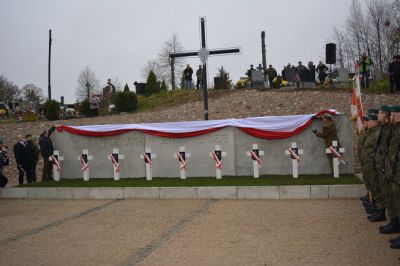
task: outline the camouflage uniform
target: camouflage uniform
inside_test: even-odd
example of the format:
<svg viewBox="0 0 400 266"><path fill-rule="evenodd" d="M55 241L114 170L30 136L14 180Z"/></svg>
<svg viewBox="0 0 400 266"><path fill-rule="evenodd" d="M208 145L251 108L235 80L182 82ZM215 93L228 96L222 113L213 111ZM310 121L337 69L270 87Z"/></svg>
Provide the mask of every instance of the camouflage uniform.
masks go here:
<svg viewBox="0 0 400 266"><path fill-rule="evenodd" d="M366 139L369 134L369 129L365 129L365 132L359 135L357 141L357 158L358 158L360 162L361 170L363 170L364 166L364 162L362 153L363 153L365 142ZM370 185L366 181L363 174L364 183L366 186L367 190L370 190L368 185Z"/></svg>
<svg viewBox="0 0 400 266"><path fill-rule="evenodd" d="M328 148L332 145L332 141L337 141L338 143L339 148L340 146L339 141L338 139L336 126L334 121L332 120L327 121L329 122L324 122L323 125L322 132L317 132L315 133L317 137L323 138L325 143L325 147ZM333 172L333 159L332 161L333 155L331 154L327 154L328 161L330 166L331 172Z"/></svg>

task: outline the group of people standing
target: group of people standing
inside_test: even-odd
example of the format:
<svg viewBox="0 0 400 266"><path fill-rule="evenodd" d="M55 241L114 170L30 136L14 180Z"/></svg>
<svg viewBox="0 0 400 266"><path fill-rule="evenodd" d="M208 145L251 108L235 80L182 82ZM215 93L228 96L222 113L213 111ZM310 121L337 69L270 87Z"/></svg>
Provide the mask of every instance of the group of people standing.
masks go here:
<svg viewBox="0 0 400 266"><path fill-rule="evenodd" d="M357 149L357 154L361 164L363 180L368 192L368 194L361 198L370 222L377 222L389 220L387 224L379 227L380 234L391 234L400 232L400 127L400 106L388 106L384 105L377 109L372 109L368 110L368 116L364 116L365 126L359 133ZM400 249L400 237L390 239L390 248Z"/></svg>
<svg viewBox="0 0 400 266"><path fill-rule="evenodd" d="M17 164L17 168L19 175L19 185L23 185L25 176L26 174L27 183L32 183L37 181L36 169L39 159L39 155L41 154L43 158L44 164L43 168L42 181L51 180L52 178L52 164L49 159L49 158L53 153L54 150L52 141L50 135L54 132L55 128L54 126L47 130L41 133L39 139L39 143L31 134L27 134L25 137L21 135L17 135L17 142L13 147L15 159Z"/></svg>
<svg viewBox="0 0 400 266"><path fill-rule="evenodd" d="M191 89L193 85L193 80L192 76L193 74L193 70L190 66L188 63L183 73L184 81L184 88L189 89ZM202 84L202 77L203 73L202 69L202 65L199 65L199 67L197 71L196 70L196 75L197 81L196 86L197 90L199 90Z"/></svg>

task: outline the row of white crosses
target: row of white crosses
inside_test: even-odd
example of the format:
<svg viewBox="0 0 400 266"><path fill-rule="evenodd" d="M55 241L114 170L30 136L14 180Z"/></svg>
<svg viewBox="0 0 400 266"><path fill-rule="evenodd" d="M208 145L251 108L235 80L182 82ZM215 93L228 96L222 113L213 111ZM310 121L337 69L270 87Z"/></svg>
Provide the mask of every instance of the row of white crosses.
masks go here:
<svg viewBox="0 0 400 266"><path fill-rule="evenodd" d="M293 178L298 178L298 172L300 165L300 155L303 155L303 150L298 148L296 142L293 142L289 148L285 150L285 154L290 156L292 163L292 170ZM339 148L337 141L333 141L331 146L326 149L326 153L333 155L334 178L339 178L339 163L345 163L340 155L345 152L345 148ZM251 149L245 154L253 160L253 168L254 178L259 178L259 168L261 168L261 161L260 156L264 156L264 151L258 149L258 144L253 144ZM222 179L222 158L228 155L227 153L222 151L220 145L215 145L214 149L209 153L210 157L214 160L216 169L216 179ZM180 175L181 179L186 179L186 159L192 157L190 153L186 152L185 147L181 146L178 152L174 153L173 155L179 162ZM113 166L114 180L120 180L120 160L124 159L124 155L119 154L119 150L114 148L112 154L108 155L108 159L110 160ZM152 165L153 159L157 158L156 154L151 153L151 148L145 148L145 152L140 155L140 158L144 160L146 167L146 180L152 180ZM93 160L93 156L89 154L88 150L84 149L78 159L81 162L84 182L89 180L89 161ZM55 150L49 160L53 162L54 181L60 181L60 163L64 158L60 156L59 151Z"/></svg>

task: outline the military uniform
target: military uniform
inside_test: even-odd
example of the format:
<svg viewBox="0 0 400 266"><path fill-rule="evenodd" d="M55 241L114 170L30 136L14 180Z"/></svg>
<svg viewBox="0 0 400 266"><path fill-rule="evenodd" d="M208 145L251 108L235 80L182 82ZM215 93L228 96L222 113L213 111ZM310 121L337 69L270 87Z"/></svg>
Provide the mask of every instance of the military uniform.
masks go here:
<svg viewBox="0 0 400 266"><path fill-rule="evenodd" d="M322 132L319 132L315 130L314 132L317 137L323 138L325 143L325 147L328 148L332 145L332 141L336 141L338 142L338 146L340 147L339 140L338 141L337 131L335 123L332 118L333 117L328 114L324 114L322 117L323 119L327 119L327 122L323 122L323 125ZM331 172L333 172L333 155L331 154L327 154L328 161L330 166Z"/></svg>

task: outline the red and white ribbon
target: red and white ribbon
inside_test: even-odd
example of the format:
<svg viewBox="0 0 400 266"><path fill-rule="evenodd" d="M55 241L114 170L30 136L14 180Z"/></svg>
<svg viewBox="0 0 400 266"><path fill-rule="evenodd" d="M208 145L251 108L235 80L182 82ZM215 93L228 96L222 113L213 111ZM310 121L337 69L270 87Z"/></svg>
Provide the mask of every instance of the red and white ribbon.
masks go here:
<svg viewBox="0 0 400 266"><path fill-rule="evenodd" d="M288 148L288 151L292 158L296 159L298 163L298 167L300 167L300 157L290 148Z"/></svg>
<svg viewBox="0 0 400 266"><path fill-rule="evenodd" d="M342 158L341 154L340 153L335 150L337 149L334 149L331 145L329 148L334 157L335 157L339 160L339 164L340 162L344 164L345 164L345 162Z"/></svg>
<svg viewBox="0 0 400 266"><path fill-rule="evenodd" d="M222 163L218 158L218 157L215 153L215 151L212 151L211 153L214 161L216 162L216 168L220 169L221 171L222 167Z"/></svg>
<svg viewBox="0 0 400 266"><path fill-rule="evenodd" d="M86 163L82 156L81 154L79 158L82 165L83 166L81 170L84 171L85 171L89 168L89 164Z"/></svg>
<svg viewBox="0 0 400 266"><path fill-rule="evenodd" d="M182 156L181 156L180 152L177 152L176 155L178 160L180 164L180 168L183 170L186 170L186 163Z"/></svg>
<svg viewBox="0 0 400 266"><path fill-rule="evenodd" d="M120 171L120 167L118 161L117 163L113 155L109 155L111 159L111 161L115 168L115 173L121 172Z"/></svg>
<svg viewBox="0 0 400 266"><path fill-rule="evenodd" d="M150 167L152 164L152 162L148 155L145 153L142 154L144 158L146 163L149 164Z"/></svg>
<svg viewBox="0 0 400 266"><path fill-rule="evenodd" d="M251 150L249 151L251 156L253 160L256 160L260 168L261 166L261 161L259 157L257 155L253 150Z"/></svg>
<svg viewBox="0 0 400 266"><path fill-rule="evenodd" d="M56 169L59 173L60 171L60 166L59 162L55 156L53 155L51 156L53 164L56 166Z"/></svg>

